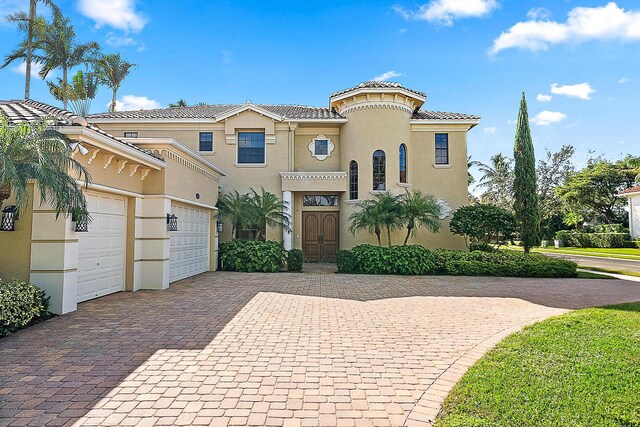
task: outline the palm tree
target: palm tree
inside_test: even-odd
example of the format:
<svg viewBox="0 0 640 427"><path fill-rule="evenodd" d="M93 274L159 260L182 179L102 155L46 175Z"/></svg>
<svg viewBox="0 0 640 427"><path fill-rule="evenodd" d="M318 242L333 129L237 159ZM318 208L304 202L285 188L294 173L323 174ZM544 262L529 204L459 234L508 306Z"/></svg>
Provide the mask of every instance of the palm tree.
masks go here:
<svg viewBox="0 0 640 427"><path fill-rule="evenodd" d="M86 202L81 186L77 183L76 178L84 182L84 187L88 187L90 180L88 172L78 161L74 160L68 147L68 139L51 128L45 119L30 123L21 123L10 126L7 118L3 115L0 121L0 205L14 193L18 212L27 206L29 198L28 188L31 181L35 181L39 190L41 203L47 202L52 205L57 215L64 214L74 211L86 212Z"/></svg>
<svg viewBox="0 0 640 427"><path fill-rule="evenodd" d="M404 224L402 216L402 209L398 198L388 193L384 193L371 200L365 200L357 205L360 209L349 216L350 224L349 231L354 234L359 231L364 230L375 233L379 244L381 247L381 231L383 227L387 229L388 246L392 246L391 234L391 230L401 228Z"/></svg>
<svg viewBox="0 0 640 427"><path fill-rule="evenodd" d="M232 236L238 239L240 230L248 224L250 220L249 215L248 201L249 199L248 195L240 195L236 189L234 192L221 195L218 199L216 206L218 209L218 214L219 218L228 218L232 225Z"/></svg>
<svg viewBox="0 0 640 427"><path fill-rule="evenodd" d="M249 213L251 223L256 226L257 233L255 237L259 240L266 240L266 227L282 227L289 232L291 231L291 220L290 215L285 211L288 207L288 203L277 198L275 194L266 191L262 187L260 194L252 188L248 197Z"/></svg>
<svg viewBox="0 0 640 427"><path fill-rule="evenodd" d="M499 153L491 157L491 164L489 165L482 163L478 166L483 175L476 187L485 189L484 193L480 196L483 203L493 204L506 209L512 210L513 192L513 170L512 166L513 160Z"/></svg>
<svg viewBox="0 0 640 427"><path fill-rule="evenodd" d="M169 106L170 108L181 107L186 107L188 106L187 102L183 99L179 99L174 103L170 103Z"/></svg>
<svg viewBox="0 0 640 427"><path fill-rule="evenodd" d="M98 78L96 74L91 72L84 73L81 71L72 77L72 84L65 87L62 79L58 78L58 84L51 82L47 82L50 92L55 99L60 101L64 101L65 94L71 105L71 110L76 114L82 117L86 117L89 113L91 102L96 96L98 85Z"/></svg>
<svg viewBox="0 0 640 427"><path fill-rule="evenodd" d="M379 246L382 246L381 241L381 228L377 210L375 209L376 201L368 199L357 204L359 210L352 213L349 218L350 223L349 230L354 235L358 232L364 230L376 235Z"/></svg>
<svg viewBox="0 0 640 427"><path fill-rule="evenodd" d="M40 2L50 7L54 16L61 16L59 8L50 0L30 0L29 15L24 12L19 12L9 15L6 19L8 22L17 24L19 31L25 33L26 37L13 52L5 57L5 61L0 69L6 67L15 60L22 59L25 63L26 68L25 73L25 99L29 99L30 95L30 86L32 59L34 48L34 40L38 40L44 33L44 29L46 24L43 18L37 16L36 9L37 3Z"/></svg>
<svg viewBox="0 0 640 427"><path fill-rule="evenodd" d="M476 182L475 178L469 171L470 168L474 166L482 166L482 164L480 161L472 160L472 156L470 154L467 158L467 168L468 186Z"/></svg>
<svg viewBox="0 0 640 427"><path fill-rule="evenodd" d="M50 72L56 69L62 69L62 86L64 89L62 92L64 109L67 109L70 87L68 83L68 73L73 67L93 61L100 48L96 42L91 42L79 44L75 41L76 33L68 18L65 18L60 15L54 15L53 23L47 26L44 36L38 42L40 52L33 55L37 62L42 63L43 67L39 74L42 79L46 78Z"/></svg>
<svg viewBox="0 0 640 427"><path fill-rule="evenodd" d="M120 57L120 54L108 54L103 56L96 61L96 69L98 73L100 83L101 83L112 89L112 100L109 109L110 112L114 112L116 107L117 92L125 78L129 75L130 71L138 65L130 63Z"/></svg>
<svg viewBox="0 0 640 427"><path fill-rule="evenodd" d="M623 160L624 168L629 169L632 174L636 174L634 178L634 183L640 183L640 156L627 155Z"/></svg>
<svg viewBox="0 0 640 427"><path fill-rule="evenodd" d="M410 237L415 235L417 227L423 227L435 233L440 229L441 225L439 216L440 214L440 209L432 195L425 195L419 190L415 190L411 192L407 191L400 199L402 210L402 216L406 224L407 232L403 245L406 245Z"/></svg>

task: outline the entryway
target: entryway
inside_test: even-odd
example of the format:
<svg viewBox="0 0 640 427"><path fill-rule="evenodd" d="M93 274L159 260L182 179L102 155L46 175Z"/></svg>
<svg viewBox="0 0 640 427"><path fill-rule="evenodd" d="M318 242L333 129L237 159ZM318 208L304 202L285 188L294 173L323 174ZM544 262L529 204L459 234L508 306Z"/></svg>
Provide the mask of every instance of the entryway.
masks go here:
<svg viewBox="0 0 640 427"><path fill-rule="evenodd" d="M338 217L339 213L334 211L321 211L317 212L303 212L303 249L305 261L316 262L335 262L338 248Z"/></svg>

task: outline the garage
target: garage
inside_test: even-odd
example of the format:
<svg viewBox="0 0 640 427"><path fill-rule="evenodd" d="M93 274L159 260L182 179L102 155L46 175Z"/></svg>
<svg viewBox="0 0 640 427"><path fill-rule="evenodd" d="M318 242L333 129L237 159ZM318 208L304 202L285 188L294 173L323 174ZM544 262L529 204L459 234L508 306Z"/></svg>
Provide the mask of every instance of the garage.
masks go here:
<svg viewBox="0 0 640 427"><path fill-rule="evenodd" d="M77 281L77 303L124 290L125 274L126 210L126 199L121 196L100 193L88 192L86 195L87 205L91 218L88 232L77 233L79 242L78 270Z"/></svg>
<svg viewBox="0 0 640 427"><path fill-rule="evenodd" d="M170 262L169 283L209 271L210 253L210 225L211 215L210 211L182 205L172 204L172 213L178 217L178 231L170 232Z"/></svg>

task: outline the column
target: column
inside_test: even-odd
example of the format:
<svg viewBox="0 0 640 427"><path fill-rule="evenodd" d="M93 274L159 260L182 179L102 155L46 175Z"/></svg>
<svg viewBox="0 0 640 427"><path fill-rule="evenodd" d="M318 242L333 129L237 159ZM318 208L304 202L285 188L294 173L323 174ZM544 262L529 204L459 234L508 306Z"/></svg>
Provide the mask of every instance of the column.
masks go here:
<svg viewBox="0 0 640 427"><path fill-rule="evenodd" d="M292 199L292 191L283 191L282 201L287 205L284 209L284 212L289 215L291 222L291 228L293 228ZM283 228L283 239L284 249L288 250L292 249L292 230L287 230Z"/></svg>
<svg viewBox="0 0 640 427"><path fill-rule="evenodd" d="M164 198L136 198L135 217L134 268L134 277L133 290L146 289L165 289L169 287L169 270L170 262L169 258L170 240L166 222L166 214L171 212L171 200Z"/></svg>

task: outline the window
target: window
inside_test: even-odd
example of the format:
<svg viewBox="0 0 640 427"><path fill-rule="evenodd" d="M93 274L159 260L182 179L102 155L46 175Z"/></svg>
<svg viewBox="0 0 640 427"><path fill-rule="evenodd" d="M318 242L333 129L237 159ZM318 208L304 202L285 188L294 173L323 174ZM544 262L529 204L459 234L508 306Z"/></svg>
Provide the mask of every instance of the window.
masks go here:
<svg viewBox="0 0 640 427"><path fill-rule="evenodd" d="M349 195L350 200L358 200L358 163L354 160L350 162L349 171Z"/></svg>
<svg viewBox="0 0 640 427"><path fill-rule="evenodd" d="M332 151L336 148L331 139L325 135L321 134L313 138L309 143L308 148L312 156L318 160L322 161L331 156Z"/></svg>
<svg viewBox="0 0 640 427"><path fill-rule="evenodd" d="M444 165L449 164L448 153L448 134L435 134L435 163L439 165Z"/></svg>
<svg viewBox="0 0 640 427"><path fill-rule="evenodd" d="M138 132L124 132L124 138L138 138Z"/></svg>
<svg viewBox="0 0 640 427"><path fill-rule="evenodd" d="M315 140L315 154L316 156L321 155L328 155L328 141L326 140Z"/></svg>
<svg viewBox="0 0 640 427"><path fill-rule="evenodd" d="M213 133L211 132L200 132L199 135L199 151L213 151Z"/></svg>
<svg viewBox="0 0 640 427"><path fill-rule="evenodd" d="M338 195L303 195L303 206L338 206Z"/></svg>
<svg viewBox="0 0 640 427"><path fill-rule="evenodd" d="M399 150L399 170L400 174L399 178L401 183L407 183L407 150L405 144L401 144Z"/></svg>
<svg viewBox="0 0 640 427"><path fill-rule="evenodd" d="M386 191L386 156L383 150L376 150L373 155L373 191Z"/></svg>
<svg viewBox="0 0 640 427"><path fill-rule="evenodd" d="M238 132L238 164L265 164L265 136L264 132Z"/></svg>

